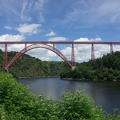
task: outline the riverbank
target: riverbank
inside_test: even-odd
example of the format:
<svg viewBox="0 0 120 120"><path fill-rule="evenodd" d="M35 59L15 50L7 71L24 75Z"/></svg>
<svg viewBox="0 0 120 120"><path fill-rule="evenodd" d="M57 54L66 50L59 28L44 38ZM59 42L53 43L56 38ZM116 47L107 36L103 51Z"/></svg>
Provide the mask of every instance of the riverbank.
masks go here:
<svg viewBox="0 0 120 120"><path fill-rule="evenodd" d="M99 82L99 81L103 82L107 81L108 82L112 82L112 81L115 82L120 82L120 80L110 80L110 81L108 80L94 80L96 79L92 80L86 79L72 78L62 78L60 79L64 80L77 81L95 81Z"/></svg>
<svg viewBox="0 0 120 120"><path fill-rule="evenodd" d="M38 77L33 77L36 78L59 78L61 76L36 76ZM19 79L30 78L34 78L32 77L20 77L15 79Z"/></svg>
<svg viewBox="0 0 120 120"><path fill-rule="evenodd" d="M35 89L37 84L39 88L44 87L44 90L48 89L48 93L49 95L52 88L55 93L52 92L52 95L58 95L59 92L60 94L60 87L64 87L61 89L63 93L60 99L50 99L52 98L47 99L43 94L38 96L36 96L32 94L28 91L28 88L16 82L10 74L5 74L1 73L0 76L0 97L1 95L0 102L0 109L2 112L0 111L0 116L1 116L5 118L4 120L9 120L7 119L16 120L21 120L19 119L28 120L40 120L42 119L51 120L80 119L89 120L87 119L96 120L94 119L101 120L109 120L114 118L114 120L118 120L120 119L120 115L116 114L116 116L113 116L114 113L115 115L115 111L113 114L109 114L106 112L104 112L103 108L94 104L94 100L90 96L83 93L83 89L77 89L73 88L76 86L75 82L71 84L71 82L65 81L61 81L58 77L57 81L56 78L50 78L52 79L47 78L42 80L43 79L29 79L26 81L30 81L30 86L34 82L36 82L35 87ZM73 93L69 91L64 91L63 92L63 88L68 88L74 89ZM98 86L94 85L98 88L97 89L93 91L95 95L99 95L97 90L99 90L99 84ZM69 87L68 87L68 84L73 86ZM58 88L58 94L57 92L56 94L57 90ZM95 93L96 91L98 93L96 94ZM91 88L90 86L87 88ZM113 89L112 87L112 91L113 93ZM117 99L119 100L118 96ZM87 86L89 85L84 85Z"/></svg>

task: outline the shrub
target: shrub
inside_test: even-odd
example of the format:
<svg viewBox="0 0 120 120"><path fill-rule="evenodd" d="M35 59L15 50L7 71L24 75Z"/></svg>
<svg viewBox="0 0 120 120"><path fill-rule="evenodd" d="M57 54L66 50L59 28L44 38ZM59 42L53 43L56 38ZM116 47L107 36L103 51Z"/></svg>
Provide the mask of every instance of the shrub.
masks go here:
<svg viewBox="0 0 120 120"><path fill-rule="evenodd" d="M51 98L49 99L45 99L47 98L43 95L41 95L38 97L34 95L29 92L27 87L22 85L22 84L16 82L13 78L11 74L4 73L0 73L0 120L120 120L120 115L118 110L117 112L116 108L113 112L113 114L108 114L103 111L101 106L94 106L94 101L87 95L83 93L83 89L76 90L72 93L68 91L64 92L60 100L55 100Z"/></svg>
<svg viewBox="0 0 120 120"><path fill-rule="evenodd" d="M59 108L61 112L60 114L62 117L64 119L69 120L67 119L71 120L74 119L85 118L87 119L91 117L91 110L94 106L94 103L92 99L88 96L83 94L83 90L79 89L81 90L76 90L72 93L71 93L68 91L63 94L61 100L60 99L60 104Z"/></svg>

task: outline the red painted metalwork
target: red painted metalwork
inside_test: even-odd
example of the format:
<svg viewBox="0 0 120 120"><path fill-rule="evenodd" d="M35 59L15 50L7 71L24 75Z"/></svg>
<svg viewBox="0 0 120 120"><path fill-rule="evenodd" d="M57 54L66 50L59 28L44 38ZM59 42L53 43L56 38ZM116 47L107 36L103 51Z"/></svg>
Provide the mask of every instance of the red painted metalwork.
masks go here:
<svg viewBox="0 0 120 120"><path fill-rule="evenodd" d="M6 66L8 62L8 60L7 56L8 58L7 53L7 42L5 45L4 57L3 66L4 68Z"/></svg>
<svg viewBox="0 0 120 120"><path fill-rule="evenodd" d="M74 48L74 44L72 42L72 49L71 58L72 66L76 66L75 63L75 57Z"/></svg>
<svg viewBox="0 0 120 120"><path fill-rule="evenodd" d="M67 42L61 42L63 41L58 42L50 41L39 41L41 42L37 41L32 42L34 41L29 42L31 41L27 42L0 42L0 44L42 44L40 43L45 44L73 44L71 43L76 44L109 44L110 46L111 43L114 44L120 44L120 42L87 42L83 41L84 42L77 42L79 41L75 42L71 41Z"/></svg>
<svg viewBox="0 0 120 120"><path fill-rule="evenodd" d="M53 46L55 49L55 44L53 42Z"/></svg>
<svg viewBox="0 0 120 120"><path fill-rule="evenodd" d="M7 64L6 68L8 68L20 57L26 52L32 49L37 48L45 48L52 51L62 58L71 68L72 66L72 65L63 54L54 47L50 46L51 45L44 44L40 43L42 44L33 44L28 46L23 49L13 57L13 59Z"/></svg>
<svg viewBox="0 0 120 120"><path fill-rule="evenodd" d="M94 48L94 44L92 42L91 47L91 60L95 60Z"/></svg>
<svg viewBox="0 0 120 120"><path fill-rule="evenodd" d="M111 42L110 47L110 53L113 53L113 44Z"/></svg>
<svg viewBox="0 0 120 120"><path fill-rule="evenodd" d="M9 68L20 56L29 50L33 49L38 47L37 44L43 44L47 46L43 48L45 48L50 50L54 52L58 55L66 62L67 62L68 65L71 66L75 65L75 62L74 49L72 50L72 59L73 63L72 64L67 60L65 56L63 56L63 54L57 50L54 46L56 44L72 44L73 48L74 48L74 45L77 44L90 44L92 45L91 52L91 59L95 59L94 50L94 45L97 44L106 44L110 45L110 52L113 52L113 44L120 45L120 42L88 42L82 41L84 42L77 42L79 41L75 42L71 41L67 42L62 42L58 41L60 42L40 41L41 42L37 41L32 42L28 41L30 42L0 42L0 44L5 44L4 59L4 64L3 62L4 67L5 67ZM24 44L25 46L26 47L17 54L16 53L16 57L15 55L14 57L8 64L7 57L7 45L10 44ZM53 47L49 45L46 44L52 44L53 46ZM33 44L29 46L26 45L29 44ZM35 47L30 47L30 46L34 46Z"/></svg>

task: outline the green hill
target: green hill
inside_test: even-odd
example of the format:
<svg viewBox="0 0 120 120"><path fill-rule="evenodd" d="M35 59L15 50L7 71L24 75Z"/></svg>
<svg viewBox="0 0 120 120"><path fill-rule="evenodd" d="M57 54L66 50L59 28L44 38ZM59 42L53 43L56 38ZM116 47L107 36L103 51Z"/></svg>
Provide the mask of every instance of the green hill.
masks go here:
<svg viewBox="0 0 120 120"><path fill-rule="evenodd" d="M102 80L106 81L106 80L110 81L115 80L120 80L120 51L119 53L118 51L111 54L104 55L104 56L95 60L91 60L87 62L80 63L76 63L77 65L76 69L72 71L70 67L63 61L44 61L37 59L39 58L32 57L29 55L25 54L18 59L9 69L9 72L15 77L19 77L17 78L24 77L28 78L31 77L52 77L59 76L62 78L68 78L86 80ZM0 71L3 71L3 52L4 51L0 50ZM15 54L18 52L11 51L13 52L8 52L8 60L11 60Z"/></svg>
<svg viewBox="0 0 120 120"><path fill-rule="evenodd" d="M78 64L77 65L76 69L72 71L70 69L68 72L68 70L61 73L61 78L68 78L84 80L102 80L107 81L120 80L120 52L116 51L118 52L115 52L111 54L104 55L104 56L95 60L91 60L87 62L85 62Z"/></svg>
<svg viewBox="0 0 120 120"><path fill-rule="evenodd" d="M61 61L60 62L58 61L44 61L37 59L39 58L32 57L29 55L25 54L19 58L9 69L9 72L15 77L28 77L26 78L31 77L40 77L55 76L59 76L61 72L65 70L70 69L70 68L65 62ZM3 53L1 49L0 52L0 71L3 71ZM18 52L15 52L11 51L13 52L8 52L8 60L11 60L15 54Z"/></svg>

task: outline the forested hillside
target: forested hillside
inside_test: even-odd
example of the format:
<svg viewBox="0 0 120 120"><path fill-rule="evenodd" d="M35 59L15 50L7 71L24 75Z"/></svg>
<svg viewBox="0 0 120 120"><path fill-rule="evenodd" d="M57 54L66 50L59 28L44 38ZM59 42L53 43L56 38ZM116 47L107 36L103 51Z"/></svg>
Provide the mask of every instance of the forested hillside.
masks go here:
<svg viewBox="0 0 120 120"><path fill-rule="evenodd" d="M62 78L69 78L85 80L105 80L103 81L110 80L120 80L120 51L119 53L118 51L111 54L104 55L104 56L95 60L91 60L87 62L79 63L77 63L76 68L76 69L72 71L71 69L65 62L61 61L44 61L37 59L39 58L32 57L29 55L25 54L18 59L9 69L9 72L15 77L47 77L59 76ZM1 49L0 52L0 71L3 71L3 53ZM8 52L8 61L11 60L16 53L16 52L11 51L13 52Z"/></svg>
<svg viewBox="0 0 120 120"><path fill-rule="evenodd" d="M116 80L120 80L120 52L116 51L118 52L113 52L115 53L105 55L101 58L99 58L95 60L91 60L87 62L84 62L80 64L77 64L77 66L75 70L73 71L69 70L62 72L60 76L62 77L60 78L70 78L84 80L100 80L109 81Z"/></svg>
<svg viewBox="0 0 120 120"><path fill-rule="evenodd" d="M61 72L65 70L70 69L70 68L65 62L61 61L60 62L58 61L44 61L37 59L39 58L32 57L29 55L25 54L19 58L9 69L9 72L15 77L42 77L47 76L45 77L50 76L59 76ZM0 52L0 71L1 71L5 70L3 68L3 53L1 49ZM10 60L15 56L16 52L8 52L8 60Z"/></svg>

